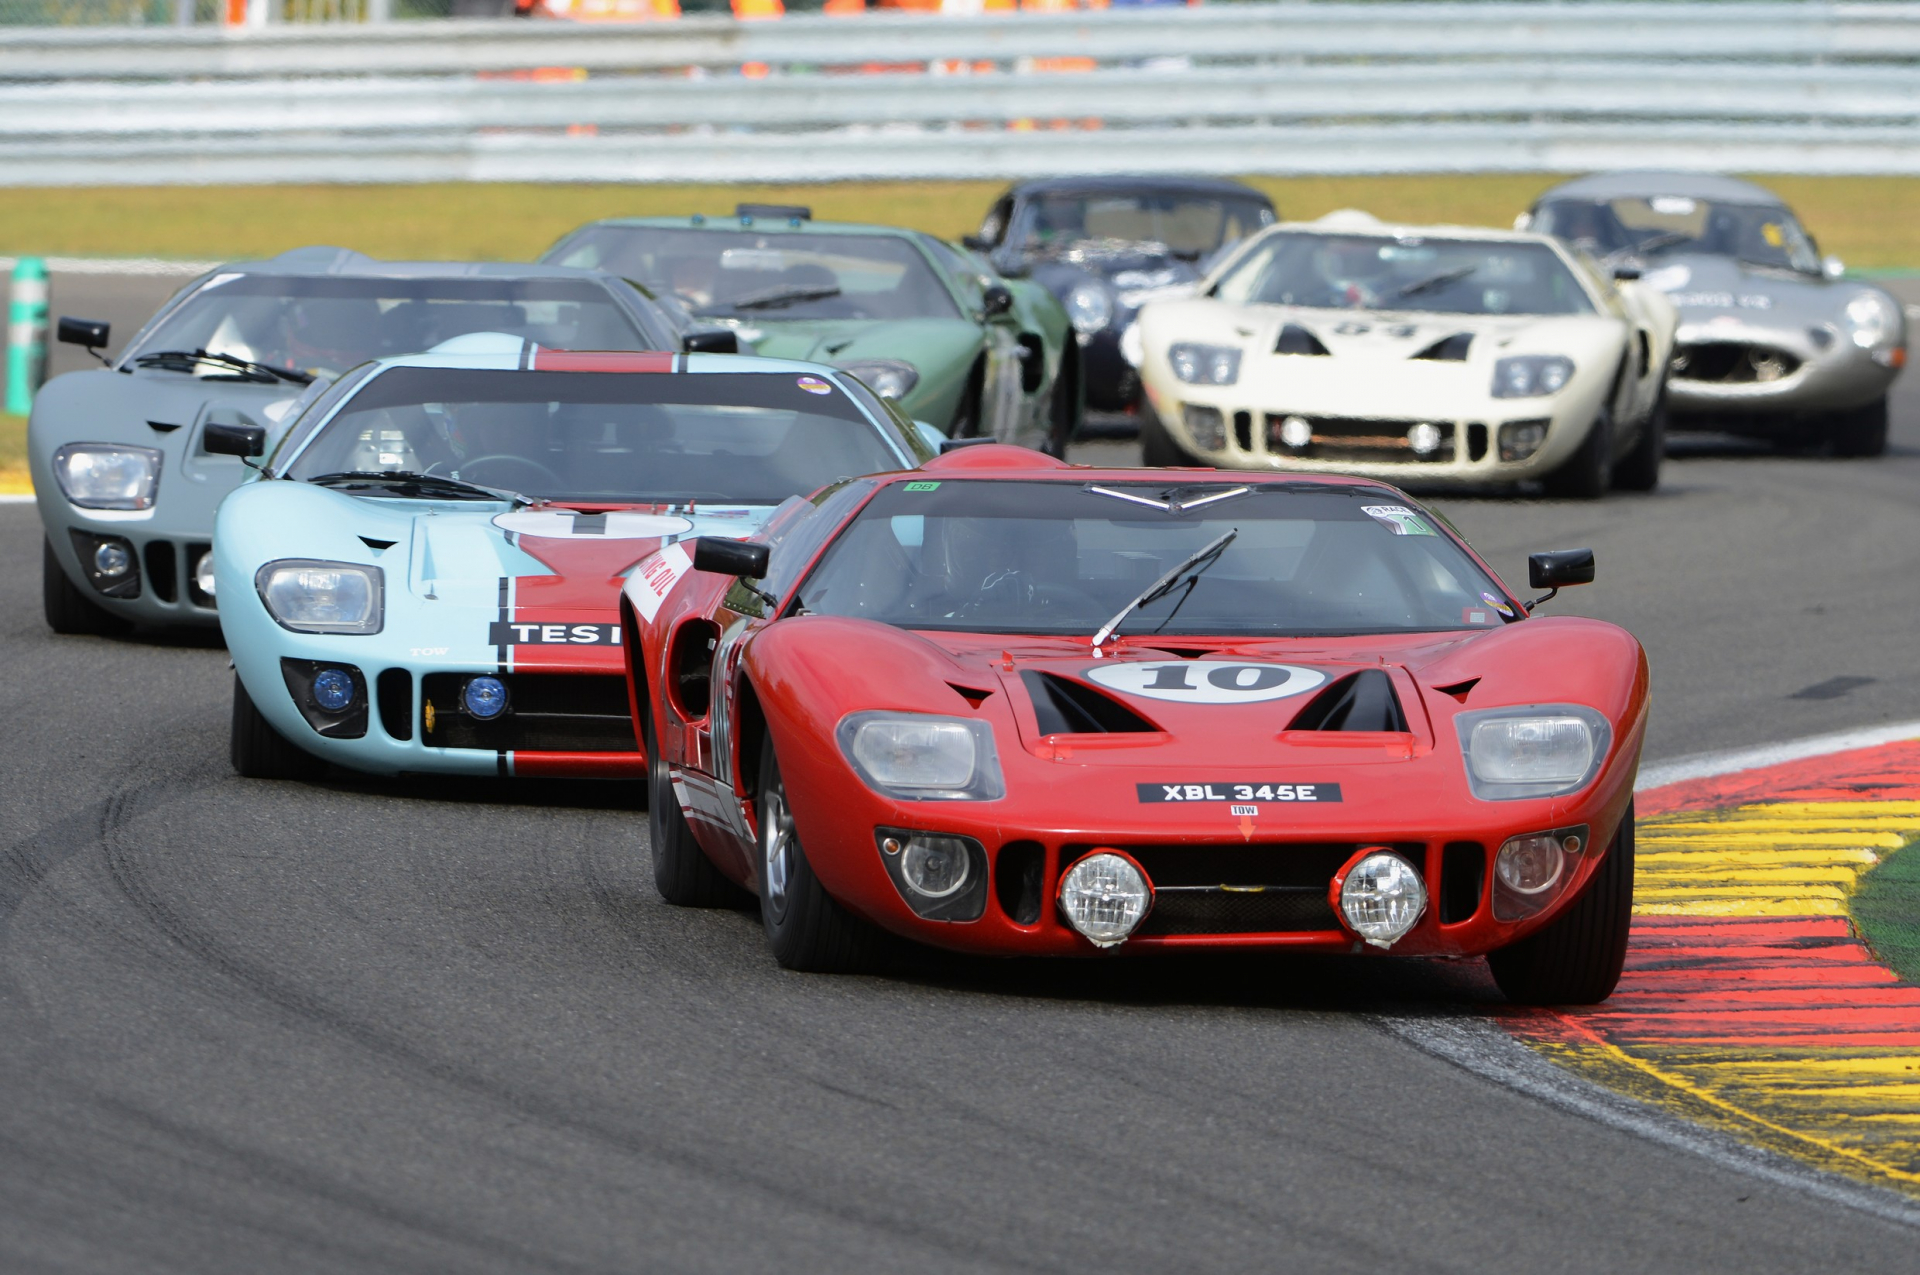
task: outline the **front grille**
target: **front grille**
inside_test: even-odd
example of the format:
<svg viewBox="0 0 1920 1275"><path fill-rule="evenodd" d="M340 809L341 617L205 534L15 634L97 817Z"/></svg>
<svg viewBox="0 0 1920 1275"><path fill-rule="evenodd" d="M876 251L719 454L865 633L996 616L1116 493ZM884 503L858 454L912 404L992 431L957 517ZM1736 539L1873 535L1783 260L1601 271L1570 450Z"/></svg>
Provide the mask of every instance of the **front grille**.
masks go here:
<svg viewBox="0 0 1920 1275"><path fill-rule="evenodd" d="M1294 887L1253 893L1212 890L1180 890L1156 892L1153 910L1135 933L1140 937L1256 933L1288 933L1336 930L1340 928L1328 900L1325 884L1318 888Z"/></svg>
<svg viewBox="0 0 1920 1275"><path fill-rule="evenodd" d="M1364 842L1349 843L1115 846L1142 865L1155 889L1154 908L1136 933L1140 937L1166 936L1321 932L1341 929L1327 896L1333 875L1360 849ZM1425 863L1425 847L1410 843L1391 846L1419 868ZM1063 867L1095 849L1091 846L1066 846L1061 854Z"/></svg>
<svg viewBox="0 0 1920 1275"><path fill-rule="evenodd" d="M160 538L148 542L145 548L145 561L149 583L156 598L168 604L177 601L176 551L172 542Z"/></svg>
<svg viewBox="0 0 1920 1275"><path fill-rule="evenodd" d="M1302 416L1310 428L1310 442L1300 447L1287 445L1285 424L1296 416L1289 413L1266 413L1265 436L1267 451L1274 455L1323 460L1353 460L1419 463L1442 463L1454 460L1456 453L1456 430L1453 422ZM1416 452L1412 432L1420 424L1430 425L1436 433L1429 436L1426 450Z"/></svg>
<svg viewBox="0 0 1920 1275"><path fill-rule="evenodd" d="M1696 382L1733 384L1764 383L1783 379L1798 370L1801 362L1794 354L1773 347L1735 342L1711 342L1678 347L1672 356L1671 369L1674 378Z"/></svg>
<svg viewBox="0 0 1920 1275"><path fill-rule="evenodd" d="M507 687L509 709L493 720L474 719L461 704L461 691L473 674L434 673L422 677L421 739L430 746L500 751L637 752L625 679L618 675L580 674L498 674Z"/></svg>

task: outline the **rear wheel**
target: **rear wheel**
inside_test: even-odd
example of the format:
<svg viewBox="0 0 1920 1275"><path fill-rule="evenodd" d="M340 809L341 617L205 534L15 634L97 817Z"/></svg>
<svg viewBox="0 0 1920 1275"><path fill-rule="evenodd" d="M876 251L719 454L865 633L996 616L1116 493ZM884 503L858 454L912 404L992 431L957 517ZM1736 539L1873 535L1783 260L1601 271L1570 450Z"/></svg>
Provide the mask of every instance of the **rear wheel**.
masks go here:
<svg viewBox="0 0 1920 1275"><path fill-rule="evenodd" d="M1668 415L1664 385L1659 397L1632 448L1613 468L1612 485L1623 490L1644 492L1656 489L1664 453Z"/></svg>
<svg viewBox="0 0 1920 1275"><path fill-rule="evenodd" d="M295 780L316 778L324 773L325 763L285 739L259 711L236 674L233 685L233 700L230 739L230 760L236 772L245 778Z"/></svg>
<svg viewBox="0 0 1920 1275"><path fill-rule="evenodd" d="M47 624L56 634L71 635L117 636L129 632L133 625L127 619L106 611L73 584L62 568L49 541L43 538L43 613Z"/></svg>
<svg viewBox="0 0 1920 1275"><path fill-rule="evenodd" d="M1622 971L1631 919L1634 863L1634 816L1631 804L1610 849L1584 893L1547 926L1519 942L1489 955L1489 967L1498 986L1511 1002L1530 1005L1593 1004L1603 1001L1613 992Z"/></svg>
<svg viewBox="0 0 1920 1275"><path fill-rule="evenodd" d="M813 972L848 973L870 969L878 959L881 941L879 932L834 901L813 873L796 830L770 733L763 743L760 764L761 788L758 805L760 900L763 924L777 962L786 969Z"/></svg>
<svg viewBox="0 0 1920 1275"><path fill-rule="evenodd" d="M1876 401L1835 415L1828 430L1829 446L1832 456L1847 458L1873 457L1882 455L1886 451L1889 424L1888 403L1884 397Z"/></svg>
<svg viewBox="0 0 1920 1275"><path fill-rule="evenodd" d="M751 896L719 871L696 842L672 787L670 770L659 747L651 712L645 713L644 738L649 764L649 829L655 886L662 899L676 906L713 908L745 906Z"/></svg>
<svg viewBox="0 0 1920 1275"><path fill-rule="evenodd" d="M1599 499L1608 492L1612 471L1612 425L1610 413L1603 411L1591 427L1585 439L1575 453L1543 479L1547 495L1561 498L1587 500Z"/></svg>
<svg viewBox="0 0 1920 1275"><path fill-rule="evenodd" d="M1204 462L1188 452L1170 434L1152 406L1143 396L1140 413L1140 435L1143 464L1150 467L1187 467L1204 466Z"/></svg>

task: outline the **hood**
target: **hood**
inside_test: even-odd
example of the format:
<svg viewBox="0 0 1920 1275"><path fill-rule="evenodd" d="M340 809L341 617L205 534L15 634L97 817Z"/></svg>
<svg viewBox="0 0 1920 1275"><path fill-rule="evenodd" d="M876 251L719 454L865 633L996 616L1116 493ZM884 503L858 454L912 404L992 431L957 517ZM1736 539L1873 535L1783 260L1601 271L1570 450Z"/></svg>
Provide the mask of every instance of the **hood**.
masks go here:
<svg viewBox="0 0 1920 1275"><path fill-rule="evenodd" d="M1682 321L1699 321L1730 314L1745 315L1759 322L1790 325L1840 314L1847 300L1863 285L1823 279L1780 269L1752 266L1724 256L1699 254L1662 254L1650 262L1639 283L1664 293L1682 315Z"/></svg>
<svg viewBox="0 0 1920 1275"><path fill-rule="evenodd" d="M1252 351L1371 359L1388 362L1483 363L1509 352L1548 350L1578 353L1594 340L1602 327L1615 332L1619 323L1607 316L1482 316L1417 312L1351 311L1276 305L1232 305L1208 298L1158 303L1144 313L1143 321L1151 321L1150 333L1169 333L1168 339L1219 343Z"/></svg>
<svg viewBox="0 0 1920 1275"><path fill-rule="evenodd" d="M964 318L935 318L884 320L848 320L756 319L741 322L736 329L743 353L836 365L860 359L888 358L906 360L927 376L945 362L970 361L977 349L979 334L977 326Z"/></svg>
<svg viewBox="0 0 1920 1275"><path fill-rule="evenodd" d="M224 475L226 488L236 484L247 472L234 457L201 455L197 441L200 428L208 422L257 425L267 428L270 448L288 423L287 414L302 390L300 385L210 381L176 373L142 370L123 373L101 368L69 373L53 379L36 394L33 417L36 437L50 450L71 441L111 442L158 448L165 454L161 492L164 500L166 476L184 473L202 480Z"/></svg>

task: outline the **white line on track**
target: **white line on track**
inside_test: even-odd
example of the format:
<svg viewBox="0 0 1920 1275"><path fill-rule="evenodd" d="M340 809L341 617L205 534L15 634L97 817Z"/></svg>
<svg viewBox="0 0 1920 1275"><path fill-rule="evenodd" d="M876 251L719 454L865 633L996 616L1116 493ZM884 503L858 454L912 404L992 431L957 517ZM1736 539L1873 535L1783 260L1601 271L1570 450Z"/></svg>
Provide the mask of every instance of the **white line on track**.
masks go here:
<svg viewBox="0 0 1920 1275"><path fill-rule="evenodd" d="M205 273L221 263L216 262L183 261L154 258L94 258L51 256L40 258L50 273L109 275L195 275ZM10 256L0 256L0 272L11 272L19 258Z"/></svg>
<svg viewBox="0 0 1920 1275"><path fill-rule="evenodd" d="M36 498L31 494L0 494L0 504L23 503L30 503Z"/></svg>
<svg viewBox="0 0 1920 1275"><path fill-rule="evenodd" d="M1382 1015L1374 1019L1383 1030L1426 1053L1507 1088L1604 1125L1708 1160L1719 1166L1890 1221L1920 1228L1920 1202L1896 1192L1828 1173L1616 1093L1558 1067L1485 1018L1467 1015L1452 1017L1409 1017ZM1906 722L1746 748L1688 755L1642 768L1635 791L1920 737L1920 722Z"/></svg>

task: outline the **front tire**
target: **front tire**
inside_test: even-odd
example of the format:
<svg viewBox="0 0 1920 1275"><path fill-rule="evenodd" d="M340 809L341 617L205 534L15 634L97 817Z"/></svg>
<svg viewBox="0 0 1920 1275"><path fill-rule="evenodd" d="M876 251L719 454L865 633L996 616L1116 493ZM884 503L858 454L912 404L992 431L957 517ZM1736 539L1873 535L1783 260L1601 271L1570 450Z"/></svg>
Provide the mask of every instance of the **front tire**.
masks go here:
<svg viewBox="0 0 1920 1275"><path fill-rule="evenodd" d="M1596 420L1576 452L1543 480L1548 496L1566 499L1595 500L1604 496L1609 488L1612 471L1612 425L1610 413L1603 411Z"/></svg>
<svg viewBox="0 0 1920 1275"><path fill-rule="evenodd" d="M1626 491L1649 492L1657 488L1665 449L1668 415L1666 395L1664 386L1632 449L1613 467L1612 486Z"/></svg>
<svg viewBox="0 0 1920 1275"><path fill-rule="evenodd" d="M1151 404L1142 397L1139 432L1142 450L1142 463L1149 467L1206 467L1206 463L1190 453L1171 436Z"/></svg>
<svg viewBox="0 0 1920 1275"><path fill-rule="evenodd" d="M43 612L46 623L56 633L64 635L117 636L127 634L133 627L131 622L121 616L109 613L74 585L64 571L47 539L43 538Z"/></svg>
<svg viewBox="0 0 1920 1275"><path fill-rule="evenodd" d="M724 876L699 847L672 788L670 770L658 745L653 719L649 711L644 722L644 743L649 763L649 828L654 881L661 898L671 905L694 908L743 907L750 899L746 891Z"/></svg>
<svg viewBox="0 0 1920 1275"><path fill-rule="evenodd" d="M1623 968L1631 920L1635 841L1633 808L1631 802L1613 844L1584 893L1548 925L1517 943L1489 954L1488 962L1495 981L1510 1001L1525 1005L1598 1004L1614 991Z"/></svg>
<svg viewBox="0 0 1920 1275"><path fill-rule="evenodd" d="M1828 432L1829 448L1833 456L1843 458L1877 457L1885 453L1888 438L1889 416L1887 399L1883 397L1877 401L1835 415Z"/></svg>
<svg viewBox="0 0 1920 1275"><path fill-rule="evenodd" d="M324 773L325 763L285 739L259 711L236 674L234 679L230 743L230 760L235 771L243 777L252 779L303 780L316 778Z"/></svg>
<svg viewBox="0 0 1920 1275"><path fill-rule="evenodd" d="M761 788L758 801L760 900L763 925L776 960L785 969L808 972L851 973L870 969L877 961L881 939L879 932L832 899L812 871L795 828L770 732L763 743L760 764Z"/></svg>

